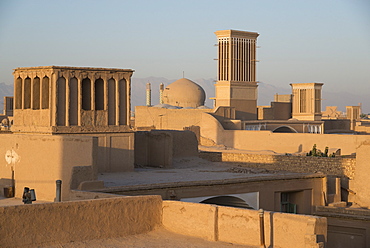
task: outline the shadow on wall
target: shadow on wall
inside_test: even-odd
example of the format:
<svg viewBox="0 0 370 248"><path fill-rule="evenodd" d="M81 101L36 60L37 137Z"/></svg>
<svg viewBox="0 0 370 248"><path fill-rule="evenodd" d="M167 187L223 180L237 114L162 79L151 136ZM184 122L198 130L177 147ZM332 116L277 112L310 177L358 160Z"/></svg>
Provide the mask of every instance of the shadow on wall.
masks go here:
<svg viewBox="0 0 370 248"><path fill-rule="evenodd" d="M159 130L155 130L151 131L137 131L135 134L135 166L165 167L166 168L172 167L172 158L192 156L198 156L198 144L196 136L194 132L190 131Z"/></svg>
<svg viewBox="0 0 370 248"><path fill-rule="evenodd" d="M97 146L96 169L97 172L120 172L133 171L134 169L133 161L132 156L133 158L134 151L129 149L109 147L101 146Z"/></svg>

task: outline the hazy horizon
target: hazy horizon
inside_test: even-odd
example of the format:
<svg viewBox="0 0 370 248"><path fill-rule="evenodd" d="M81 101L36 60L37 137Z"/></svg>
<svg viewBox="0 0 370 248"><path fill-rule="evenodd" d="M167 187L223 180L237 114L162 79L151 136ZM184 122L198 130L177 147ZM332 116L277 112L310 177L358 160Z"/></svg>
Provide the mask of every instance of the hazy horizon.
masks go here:
<svg viewBox="0 0 370 248"><path fill-rule="evenodd" d="M184 71L186 77L192 79L216 77L217 67L215 59L217 55L215 30L233 29L258 32L257 74L257 81L284 88L292 82L324 82L324 91L333 93L338 92L347 92L365 99L362 103L369 113L370 101L366 98L370 91L370 28L370 2L365 0L315 0L309 1L237 0L225 1L217 0L177 1L161 0L157 1L133 0L120 1L116 0L104 1L85 0L47 1L36 0L32 1L0 1L0 81L9 84L13 82L12 69L19 67L53 65L130 68L135 70L134 77L143 78L150 77L181 78ZM343 103L355 100L342 96L337 99Z"/></svg>

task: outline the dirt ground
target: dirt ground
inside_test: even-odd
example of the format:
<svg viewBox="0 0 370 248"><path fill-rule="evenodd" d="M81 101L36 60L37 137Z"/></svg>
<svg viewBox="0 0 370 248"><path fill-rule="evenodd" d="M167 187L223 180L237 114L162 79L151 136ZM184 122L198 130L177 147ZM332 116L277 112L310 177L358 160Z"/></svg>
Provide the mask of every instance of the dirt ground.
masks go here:
<svg viewBox="0 0 370 248"><path fill-rule="evenodd" d="M222 242L209 241L198 238L183 235L174 233L167 230L163 228L159 228L151 232L144 234L134 235L118 238L95 240L72 242L61 244L60 243L40 247L57 248L83 248L87 247L98 248L119 248L123 247L142 248L203 248L209 247L214 248L225 248L229 247L240 248L254 248L257 246L250 246L240 245Z"/></svg>

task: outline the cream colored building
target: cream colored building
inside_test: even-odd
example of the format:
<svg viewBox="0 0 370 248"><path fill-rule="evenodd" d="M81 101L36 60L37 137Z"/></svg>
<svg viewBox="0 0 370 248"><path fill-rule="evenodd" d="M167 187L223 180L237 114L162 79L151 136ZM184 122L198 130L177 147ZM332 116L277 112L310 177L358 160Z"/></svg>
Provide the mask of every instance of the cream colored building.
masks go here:
<svg viewBox="0 0 370 248"><path fill-rule="evenodd" d="M133 70L127 69L86 68L80 67L47 66L45 67L38 67L18 68L14 70L14 100L15 104L14 109L14 124L12 128L13 132L63 133L79 133L107 131L129 131L130 103L130 84Z"/></svg>
<svg viewBox="0 0 370 248"><path fill-rule="evenodd" d="M215 31L218 41L218 69L217 82L215 86L215 108L220 107L230 107L235 108L236 114L236 119L245 120L257 120L257 93L256 70L256 40L259 35L258 33L234 30Z"/></svg>
<svg viewBox="0 0 370 248"><path fill-rule="evenodd" d="M292 117L296 119L301 120L320 121L322 116L321 109L321 92L323 83L293 83L291 84L293 96L292 113Z"/></svg>

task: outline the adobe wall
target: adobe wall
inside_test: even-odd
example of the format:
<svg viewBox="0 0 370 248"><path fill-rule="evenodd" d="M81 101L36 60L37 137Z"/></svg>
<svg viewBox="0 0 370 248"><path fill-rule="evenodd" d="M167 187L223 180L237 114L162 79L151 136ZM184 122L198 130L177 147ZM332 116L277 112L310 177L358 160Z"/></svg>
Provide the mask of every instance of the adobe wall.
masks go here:
<svg viewBox="0 0 370 248"><path fill-rule="evenodd" d="M141 106L135 106L135 127L139 130L144 127L151 127L157 129L182 130L186 127L193 126L198 126L202 118L202 114L206 112L212 112L212 109L170 109L153 107Z"/></svg>
<svg viewBox="0 0 370 248"><path fill-rule="evenodd" d="M197 138L194 132L190 131L161 130L160 130L154 130L150 131L139 131L135 132L135 166L142 166L165 167L172 167L172 159L181 157L198 156L198 145Z"/></svg>
<svg viewBox="0 0 370 248"><path fill-rule="evenodd" d="M97 151L96 164L97 172L115 172L134 171L134 132L121 132L113 133L107 132L108 133L101 132L103 133L88 133L62 134L60 135L67 136L71 135L81 137L97 137Z"/></svg>
<svg viewBox="0 0 370 248"><path fill-rule="evenodd" d="M307 152L312 149L313 145L316 144L319 149L324 150L327 145L331 149L341 149L341 155L349 155L356 152L356 148L364 141L370 138L368 135L352 135L330 134L289 133L274 133L269 131L225 130L215 117L207 113L203 113L200 125L201 145L222 145L238 149L257 151L263 151L267 150L274 151L278 153L286 153Z"/></svg>
<svg viewBox="0 0 370 248"><path fill-rule="evenodd" d="M188 203L176 201L163 201L163 224L165 228L173 232L215 241L219 241L252 246L260 246L260 232L259 213L255 210L242 209L193 203ZM266 247L285 247L289 248L294 247L324 247L318 244L322 241L322 245L326 242L327 228L326 218L304 215L297 215L264 211L264 234Z"/></svg>
<svg viewBox="0 0 370 248"><path fill-rule="evenodd" d="M337 131L350 131L351 123L349 119L336 119L330 120L332 119L326 120L328 119L324 119L324 127L325 133L328 133Z"/></svg>
<svg viewBox="0 0 370 248"><path fill-rule="evenodd" d="M91 137L36 135L6 134L1 134L0 145L0 153L3 154L3 162L0 168L0 185L1 195L3 192L3 187L7 186L11 186L11 180L12 176L11 167L14 167L15 189L15 196L21 199L24 187L35 189L37 200L54 201L56 190L55 180L62 180L62 199L68 199L69 192L73 179L75 184L79 184L79 178L74 177L73 167L81 167L86 168L84 171L89 174L84 179L94 180L96 176L93 169L94 163L94 158L97 144L95 139Z"/></svg>
<svg viewBox="0 0 370 248"><path fill-rule="evenodd" d="M105 199L55 203L12 206L0 207L0 231L1 235L0 242L0 247L17 247L55 245L73 241L113 238L144 233L151 231L157 226L161 225L162 203L160 196L138 196L134 197L124 197Z"/></svg>
<svg viewBox="0 0 370 248"><path fill-rule="evenodd" d="M212 161L233 162L241 163L246 167L257 168L261 168L270 170L289 171L301 173L308 173L321 172L330 175L345 176L350 179L354 178L356 163L356 158L348 157L322 157L300 156L275 155L265 154L254 154L231 152L224 152L220 153L212 152L201 152L200 157Z"/></svg>
<svg viewBox="0 0 370 248"><path fill-rule="evenodd" d="M167 168L172 167L173 151L173 140L172 135L168 132L139 131L135 133L135 137L134 162L135 166L139 167L143 166L158 167L163 167Z"/></svg>
<svg viewBox="0 0 370 248"><path fill-rule="evenodd" d="M355 201L363 207L370 208L370 186L369 182L370 168L369 164L370 158L370 140L362 142L357 150L356 159L356 168L353 185L353 189L356 193L355 197Z"/></svg>
<svg viewBox="0 0 370 248"><path fill-rule="evenodd" d="M350 135L328 134L323 134L285 133L272 133L268 131L243 131L237 130L233 131L229 130L225 130L224 143L225 145L239 149L252 150L272 150L279 153L291 153L311 150L315 143L319 149L323 150L327 147L331 148L341 149L342 155L348 155L356 152L356 149L361 142L369 139L369 136L363 135Z"/></svg>
<svg viewBox="0 0 370 248"><path fill-rule="evenodd" d="M330 207L331 206L317 206L314 214L318 216L326 217L328 225L327 247L368 247L370 243L370 209L356 208Z"/></svg>

